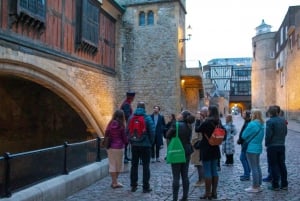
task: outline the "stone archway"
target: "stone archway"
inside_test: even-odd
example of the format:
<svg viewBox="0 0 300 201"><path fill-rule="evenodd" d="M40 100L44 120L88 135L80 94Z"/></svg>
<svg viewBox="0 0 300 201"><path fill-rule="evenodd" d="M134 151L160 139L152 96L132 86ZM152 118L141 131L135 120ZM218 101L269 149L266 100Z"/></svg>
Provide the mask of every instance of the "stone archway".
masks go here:
<svg viewBox="0 0 300 201"><path fill-rule="evenodd" d="M73 108L85 123L87 127L92 134L101 136L103 134L103 130L99 125L91 110L90 106L78 91L65 80L59 77L54 74L39 67L31 64L18 62L9 60L0 60L0 74L5 75L13 75L25 79L29 80L49 89L60 97Z"/></svg>

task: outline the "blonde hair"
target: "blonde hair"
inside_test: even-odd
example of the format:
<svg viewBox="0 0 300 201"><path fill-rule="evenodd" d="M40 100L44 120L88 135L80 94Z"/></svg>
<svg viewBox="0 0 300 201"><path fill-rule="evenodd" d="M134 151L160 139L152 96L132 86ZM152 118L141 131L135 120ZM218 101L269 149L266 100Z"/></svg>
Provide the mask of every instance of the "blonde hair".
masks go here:
<svg viewBox="0 0 300 201"><path fill-rule="evenodd" d="M252 109L251 114L251 120L255 120L256 119L260 121L261 123L265 123L264 122L262 115L262 111L258 109Z"/></svg>

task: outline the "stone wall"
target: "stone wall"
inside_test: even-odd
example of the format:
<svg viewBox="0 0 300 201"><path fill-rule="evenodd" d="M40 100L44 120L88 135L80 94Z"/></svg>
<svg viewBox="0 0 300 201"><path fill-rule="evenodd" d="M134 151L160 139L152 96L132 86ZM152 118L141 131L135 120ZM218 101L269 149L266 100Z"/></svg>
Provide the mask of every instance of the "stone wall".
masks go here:
<svg viewBox="0 0 300 201"><path fill-rule="evenodd" d="M125 94L117 98L117 103L120 104L124 98L126 91L136 91L136 96L133 105L135 107L137 101L146 101L147 113L152 113L152 107L157 104L161 106L161 110L163 114L178 113L181 107L180 71L182 64L179 59L184 59L184 55L181 56L182 52L184 53L184 46L178 42L179 27L184 27L184 18L185 14L178 2L162 1L159 3L152 3L132 6L128 6L122 18L122 28L120 34L120 47L122 47L123 59L119 62L118 87L118 94ZM138 16L141 11L147 12L150 10L154 12L154 25L139 26L138 21Z"/></svg>

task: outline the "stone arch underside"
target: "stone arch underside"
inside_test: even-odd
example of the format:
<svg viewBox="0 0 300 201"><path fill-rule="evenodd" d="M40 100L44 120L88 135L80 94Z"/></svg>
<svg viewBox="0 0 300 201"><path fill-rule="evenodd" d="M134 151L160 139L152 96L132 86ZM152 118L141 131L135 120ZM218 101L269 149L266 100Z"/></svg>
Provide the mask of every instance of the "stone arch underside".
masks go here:
<svg viewBox="0 0 300 201"><path fill-rule="evenodd" d="M33 65L24 63L21 63L9 60L4 60L0 59L0 74L7 75L12 75L20 77L29 80L38 84L50 90L60 97L74 109L84 122L88 129L88 131L94 135L103 136L103 131L97 122L88 104L78 92L69 84L62 78L58 77L50 72Z"/></svg>

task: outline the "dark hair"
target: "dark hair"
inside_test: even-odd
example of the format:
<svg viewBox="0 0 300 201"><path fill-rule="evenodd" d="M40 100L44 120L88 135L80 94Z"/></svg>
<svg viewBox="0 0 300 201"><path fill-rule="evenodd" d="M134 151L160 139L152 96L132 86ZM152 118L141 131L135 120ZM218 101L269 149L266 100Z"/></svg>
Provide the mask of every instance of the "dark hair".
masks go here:
<svg viewBox="0 0 300 201"><path fill-rule="evenodd" d="M121 123L124 127L125 123L125 116L123 110L117 109L114 113L112 117L112 120L116 120L116 121L120 122L120 125Z"/></svg>
<svg viewBox="0 0 300 201"><path fill-rule="evenodd" d="M213 105L210 105L208 108L209 113L209 117L214 119L217 120L219 119L219 112L217 106Z"/></svg>
<svg viewBox="0 0 300 201"><path fill-rule="evenodd" d="M251 119L251 111L247 110L245 112L245 118L246 120Z"/></svg>
<svg viewBox="0 0 300 201"><path fill-rule="evenodd" d="M171 117L171 121L176 120L176 117L174 113L173 113L169 115Z"/></svg>
<svg viewBox="0 0 300 201"><path fill-rule="evenodd" d="M190 113L190 112L186 110L182 112L181 111L182 118L183 116L183 121L190 124L194 123L195 119L195 116Z"/></svg>
<svg viewBox="0 0 300 201"><path fill-rule="evenodd" d="M278 114L278 106L270 106L268 110L268 112L271 117L278 116L279 112ZM280 113L280 110L279 111Z"/></svg>
<svg viewBox="0 0 300 201"><path fill-rule="evenodd" d="M158 108L159 112L160 110L160 106L156 105L152 107L154 108L152 109Z"/></svg>
<svg viewBox="0 0 300 201"><path fill-rule="evenodd" d="M276 105L272 106L275 107L277 111L278 114L280 114L281 110L280 106Z"/></svg>

